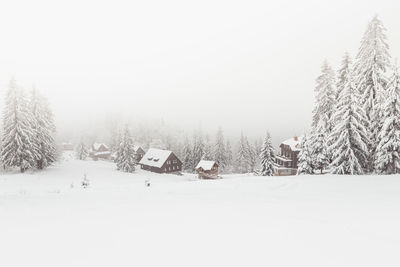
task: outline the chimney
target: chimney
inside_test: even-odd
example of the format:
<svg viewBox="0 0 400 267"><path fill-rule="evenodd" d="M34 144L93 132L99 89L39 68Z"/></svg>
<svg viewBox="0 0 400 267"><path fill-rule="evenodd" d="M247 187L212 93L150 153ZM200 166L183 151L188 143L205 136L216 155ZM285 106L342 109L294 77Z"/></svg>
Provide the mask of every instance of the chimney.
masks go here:
<svg viewBox="0 0 400 267"><path fill-rule="evenodd" d="M294 136L294 141L298 141L298 137L296 136Z"/></svg>

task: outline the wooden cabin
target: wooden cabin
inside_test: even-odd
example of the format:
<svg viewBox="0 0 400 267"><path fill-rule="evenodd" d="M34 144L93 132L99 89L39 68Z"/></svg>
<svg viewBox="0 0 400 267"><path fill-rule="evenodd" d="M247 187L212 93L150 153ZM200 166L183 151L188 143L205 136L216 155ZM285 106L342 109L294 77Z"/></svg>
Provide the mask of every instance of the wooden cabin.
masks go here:
<svg viewBox="0 0 400 267"><path fill-rule="evenodd" d="M198 174L198 178L201 179L217 179L218 177L218 170L219 166L217 162L215 161L213 161L201 160L197 165L195 169Z"/></svg>
<svg viewBox="0 0 400 267"><path fill-rule="evenodd" d="M276 173L275 175L279 176L292 175L296 175L297 171L298 163L298 155L301 150L300 144L302 136L301 138L296 136L292 138L285 141L281 143L280 148L280 154L276 156Z"/></svg>
<svg viewBox="0 0 400 267"><path fill-rule="evenodd" d="M111 152L108 146L102 143L94 143L90 149L89 152L89 156L94 160L103 159L107 160L111 159Z"/></svg>
<svg viewBox="0 0 400 267"><path fill-rule="evenodd" d="M145 152L143 148L139 146L135 145L134 147L135 155L136 153L136 158L137 162L141 162L140 161L143 157L145 154Z"/></svg>
<svg viewBox="0 0 400 267"><path fill-rule="evenodd" d="M141 167L141 169L146 170L153 172L160 173L169 173L180 172L182 169L182 163L176 155L172 151L150 148L143 156L139 163Z"/></svg>

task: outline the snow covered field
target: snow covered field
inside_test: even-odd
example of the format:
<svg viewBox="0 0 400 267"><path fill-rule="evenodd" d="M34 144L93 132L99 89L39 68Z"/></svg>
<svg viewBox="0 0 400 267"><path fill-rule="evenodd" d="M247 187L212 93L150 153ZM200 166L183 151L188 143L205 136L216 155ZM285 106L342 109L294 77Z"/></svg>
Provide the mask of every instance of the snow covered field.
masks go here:
<svg viewBox="0 0 400 267"><path fill-rule="evenodd" d="M175 176L154 174L139 170L134 175L115 171L115 165L109 162L77 161L67 156L64 161L44 172L0 175L0 266L86 266L308 266L353 266L400 266L400 176L340 176L260 177L237 175L226 176L221 180L207 181L194 179L194 175ZM86 189L79 187L85 170L91 186ZM151 187L144 187L144 180L151 178Z"/></svg>

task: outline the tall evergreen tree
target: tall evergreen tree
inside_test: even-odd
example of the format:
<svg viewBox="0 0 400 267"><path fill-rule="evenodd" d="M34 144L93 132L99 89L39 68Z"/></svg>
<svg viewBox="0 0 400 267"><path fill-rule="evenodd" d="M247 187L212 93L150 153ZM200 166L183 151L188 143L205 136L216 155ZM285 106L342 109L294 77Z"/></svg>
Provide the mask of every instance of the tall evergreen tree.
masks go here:
<svg viewBox="0 0 400 267"><path fill-rule="evenodd" d="M318 169L322 172L330 160L327 153L328 143L327 136L331 133L333 125L332 124L332 115L335 108L335 79L334 72L325 60L321 69L321 74L316 81L317 84L315 90L316 97L315 102L315 107L313 111L313 118L310 139L310 143L313 147L314 168Z"/></svg>
<svg viewBox="0 0 400 267"><path fill-rule="evenodd" d="M376 151L375 168L379 173L391 174L400 173L400 77L397 66L395 66L393 75L389 82L383 107L383 115L385 119L383 126L378 136L378 140L379 140Z"/></svg>
<svg viewBox="0 0 400 267"><path fill-rule="evenodd" d="M219 127L216 137L216 139L214 147L214 160L219 164L219 168L222 170L224 170L227 164L227 156L224 138L222 129L220 128Z"/></svg>
<svg viewBox="0 0 400 267"><path fill-rule="evenodd" d="M361 96L361 101L367 117L366 125L370 141L369 148L370 153L369 162L369 166L373 166L375 151L379 133L383 123L381 102L383 102L384 92L387 82L387 78L385 77L385 73L390 64L390 60L389 47L387 43L386 30L380 20L376 16L369 23L367 28L361 41L361 43L355 62L354 71L355 69L355 80L357 88Z"/></svg>
<svg viewBox="0 0 400 267"><path fill-rule="evenodd" d="M35 168L37 157L36 152L38 149L34 144L35 133L33 129L33 118L28 106L28 102L22 89L18 87L15 80L11 79L8 88L5 100L5 107L3 117L3 130L1 158L4 165L10 167L19 167L21 172L23 172L30 168Z"/></svg>
<svg viewBox="0 0 400 267"><path fill-rule="evenodd" d="M335 101L335 77L334 72L325 60L322 66L321 71L321 75L317 78L316 82L317 84L315 89L316 99L315 103L315 107L313 111L313 117L312 126L314 130L322 120L324 123L321 125L327 125L328 128L326 130L328 134L331 130L330 119L332 115L334 109Z"/></svg>
<svg viewBox="0 0 400 267"><path fill-rule="evenodd" d="M349 68L346 75L345 85L339 97L339 102L338 107L333 116L336 123L330 137L329 143L331 143L329 149L332 153L332 161L330 165L331 172L337 174L363 174L367 163L367 159L368 149L367 144L369 143L367 131L365 125L367 118L364 110L360 105L358 100L359 96L358 92L355 86L352 72Z"/></svg>
<svg viewBox="0 0 400 267"><path fill-rule="evenodd" d="M340 96L344 93L342 93L345 88L347 81L349 72L352 70L352 61L349 54L348 55L347 51L343 57L340 68L338 71L338 78L336 96L335 106L334 110L336 113L342 104L339 100ZM329 149L333 142L335 142L339 138L338 133L331 132L329 135L328 140L328 154L330 155L333 153ZM334 116L332 116L331 119L331 125L335 125L341 121L335 121L335 119L341 119Z"/></svg>
<svg viewBox="0 0 400 267"><path fill-rule="evenodd" d="M313 163L312 163L314 170L319 170L321 174L329 165L328 142L328 132L325 130L328 128L327 121L321 120L317 125L315 129L311 132L312 148Z"/></svg>
<svg viewBox="0 0 400 267"><path fill-rule="evenodd" d="M34 152L36 160L35 166L39 169L45 168L51 164L56 161L56 147L54 138L55 126L52 113L48 104L47 99L38 92L34 86L31 92L30 105L30 111L32 115L32 125L34 134L33 141L35 143L34 147L37 149Z"/></svg>
<svg viewBox="0 0 400 267"><path fill-rule="evenodd" d="M128 128L126 125L117 154L117 158L116 162L117 166L117 169L126 172L130 172L130 173L135 171L136 159L136 155L135 153L133 141Z"/></svg>
<svg viewBox="0 0 400 267"><path fill-rule="evenodd" d="M312 144L311 146L310 141L307 134L305 134L300 143L301 151L299 152L298 163L297 175L306 174L313 174L314 172L313 161L314 163L313 157Z"/></svg>
<svg viewBox="0 0 400 267"><path fill-rule="evenodd" d="M275 169L274 165L275 161L275 154L274 149L272 145L271 138L271 137L268 131L267 134L264 140L261 151L260 155L261 163L261 175L264 176L273 176L275 173Z"/></svg>

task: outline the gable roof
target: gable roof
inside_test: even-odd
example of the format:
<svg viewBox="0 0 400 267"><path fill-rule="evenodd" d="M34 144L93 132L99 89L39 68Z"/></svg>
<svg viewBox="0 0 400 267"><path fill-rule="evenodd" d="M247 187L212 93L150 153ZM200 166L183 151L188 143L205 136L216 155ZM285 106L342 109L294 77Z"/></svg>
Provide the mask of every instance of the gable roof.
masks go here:
<svg viewBox="0 0 400 267"><path fill-rule="evenodd" d="M142 158L139 163L140 164L146 165L154 167L161 168L164 164L168 158L173 152L172 151L150 148L145 154Z"/></svg>
<svg viewBox="0 0 400 267"><path fill-rule="evenodd" d="M144 153L144 149L140 146L136 145L135 144L133 148L135 152L136 153L137 153L139 149L143 151Z"/></svg>
<svg viewBox="0 0 400 267"><path fill-rule="evenodd" d="M206 171L208 171L212 169L215 164L218 166L219 165L215 162L217 161L213 161L201 160L197 165L195 169L201 168Z"/></svg>
<svg viewBox="0 0 400 267"><path fill-rule="evenodd" d="M102 143L94 143L93 145L93 149L97 151L98 150L99 150L101 146L105 146L103 147L106 148L108 150L109 149L108 146Z"/></svg>
<svg viewBox="0 0 400 267"><path fill-rule="evenodd" d="M303 136L299 136L296 141L294 137L286 140L282 142L282 144L287 145L291 148L292 151L300 151L301 149L300 144L302 140Z"/></svg>

